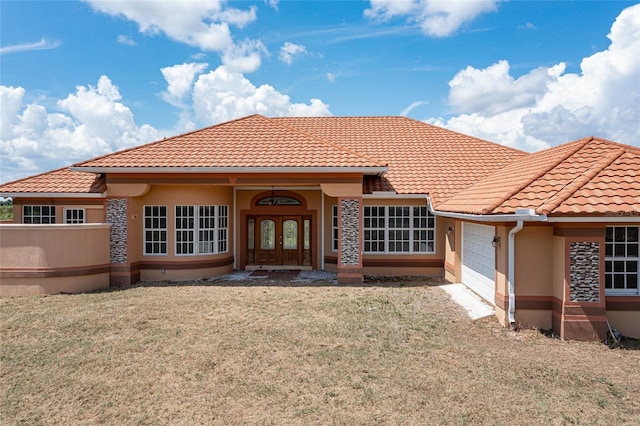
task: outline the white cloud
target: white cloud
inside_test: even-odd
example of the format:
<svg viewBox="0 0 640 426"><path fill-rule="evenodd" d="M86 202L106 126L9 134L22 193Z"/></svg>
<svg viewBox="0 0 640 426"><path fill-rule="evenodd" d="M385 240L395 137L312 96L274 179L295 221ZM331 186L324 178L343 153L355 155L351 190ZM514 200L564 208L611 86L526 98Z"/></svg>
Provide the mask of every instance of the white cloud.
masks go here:
<svg viewBox="0 0 640 426"><path fill-rule="evenodd" d="M547 68L537 68L516 79L510 75L508 61L501 61L484 69L467 68L458 72L450 82L449 102L455 111L463 114L447 119L431 119L427 121L463 132L524 149L532 150L555 145L590 135L598 136L629 144L640 145L640 45L640 5L634 5L622 11L612 26L608 36L611 41L609 48L582 59L580 73L565 73L565 67L563 63Z"/></svg>
<svg viewBox="0 0 640 426"><path fill-rule="evenodd" d="M328 72L327 71L326 76L328 81L332 83L334 83L336 81L336 77L335 74Z"/></svg>
<svg viewBox="0 0 640 426"><path fill-rule="evenodd" d="M296 44L289 42L285 42L281 48L280 47L280 52L279 57L281 61L289 65L291 65L293 61L295 56L303 55L307 53L306 47L303 45Z"/></svg>
<svg viewBox="0 0 640 426"><path fill-rule="evenodd" d="M256 113L268 116L325 116L330 115L329 106L318 99L311 99L309 104L299 103L293 103L288 95L279 92L271 86L266 84L256 87L242 74L230 71L225 66L220 66L214 71L200 75L194 85L193 92L193 112L197 121L203 124L209 124L221 122Z"/></svg>
<svg viewBox="0 0 640 426"><path fill-rule="evenodd" d="M235 70L247 72L257 69L260 64L261 54L265 49L260 41L246 41L236 44L231 33L230 26L241 28L256 20L256 9L253 5L247 11L226 6L223 0L182 1L173 2L165 1L106 0L85 0L96 10L114 16L123 17L138 24L139 32L151 35L164 34L171 39L207 51L214 51L220 53L224 64Z"/></svg>
<svg viewBox="0 0 640 426"><path fill-rule="evenodd" d="M277 11L278 9L279 0L264 0L264 2L270 6L272 8Z"/></svg>
<svg viewBox="0 0 640 426"><path fill-rule="evenodd" d="M408 22L418 25L426 35L434 37L443 37L450 36L466 23L471 21L481 14L487 12L493 12L497 10L497 0L452 0L448 1L434 0L409 0L405 1L391 0L370 0L371 8L365 10L364 14L369 18L383 20L390 20L397 17L405 17Z"/></svg>
<svg viewBox="0 0 640 426"><path fill-rule="evenodd" d="M44 106L35 103L24 105L25 89L0 86L0 101L3 105L1 119L0 159L2 160L2 181L7 181L67 165L71 163L157 139L158 135L156 130L148 125L139 126L135 124L132 112L121 101L121 96L118 89L105 75L99 79L97 86L78 86L75 93L57 101L58 112L48 112Z"/></svg>
<svg viewBox="0 0 640 426"><path fill-rule="evenodd" d="M43 37L40 41L31 43L27 43L15 45L7 46L0 48L0 55L27 51L55 49L62 44L58 41L54 41L48 40Z"/></svg>
<svg viewBox="0 0 640 426"><path fill-rule="evenodd" d="M118 35L117 40L118 43L130 46L134 46L137 44L130 36L124 35Z"/></svg>
<svg viewBox="0 0 640 426"><path fill-rule="evenodd" d="M161 72L168 84L167 90L162 93L162 97L166 102L178 107L184 107L184 102L185 96L189 94L196 76L204 71L208 67L208 63L182 63L184 64L162 68Z"/></svg>
<svg viewBox="0 0 640 426"><path fill-rule="evenodd" d="M417 101L413 102L399 114L402 116L406 116L415 109L421 106L429 104L429 102L427 101Z"/></svg>

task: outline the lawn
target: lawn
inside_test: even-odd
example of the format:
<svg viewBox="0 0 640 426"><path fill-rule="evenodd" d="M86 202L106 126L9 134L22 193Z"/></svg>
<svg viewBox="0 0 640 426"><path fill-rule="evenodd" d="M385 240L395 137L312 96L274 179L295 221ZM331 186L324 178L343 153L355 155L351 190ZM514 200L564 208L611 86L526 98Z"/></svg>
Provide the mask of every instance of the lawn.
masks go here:
<svg viewBox="0 0 640 426"><path fill-rule="evenodd" d="M127 289L87 294L0 299L1 364L0 377L0 421L4 424L455 424L640 424L640 351L610 348L598 343L562 342L532 330L515 332L504 329L492 318L471 322L443 291L425 281L370 282L365 286L342 287L326 282L294 285L266 279L258 281L198 283L191 285L148 284Z"/></svg>

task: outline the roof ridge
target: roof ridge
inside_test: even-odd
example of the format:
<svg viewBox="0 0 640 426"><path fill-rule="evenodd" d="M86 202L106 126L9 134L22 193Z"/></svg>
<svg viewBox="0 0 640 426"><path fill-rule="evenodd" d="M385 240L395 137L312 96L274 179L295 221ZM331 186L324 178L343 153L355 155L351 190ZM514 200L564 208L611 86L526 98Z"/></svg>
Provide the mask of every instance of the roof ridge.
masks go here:
<svg viewBox="0 0 640 426"><path fill-rule="evenodd" d="M260 114L254 114L245 116L211 125L206 127L193 130L169 137L165 137L161 139L134 146L99 156L76 163L70 165L69 167L82 167L82 164L102 159L114 155L132 151L139 148L158 144L189 135L224 125L235 122L255 117L261 117L266 119L268 118Z"/></svg>
<svg viewBox="0 0 640 426"><path fill-rule="evenodd" d="M543 214L548 214L554 210L590 181L627 151L622 145L609 154L595 162L579 176L566 184L552 195L551 195L536 209ZM574 155L570 155L567 159Z"/></svg>
<svg viewBox="0 0 640 426"><path fill-rule="evenodd" d="M593 140L593 137L589 137L573 142L579 145L567 155L562 156L558 161L554 162L550 166L535 174L520 185L514 188L509 191L497 201L494 202L482 210L482 214L489 214L499 206L541 177L556 167L561 163L581 149L588 143ZM533 156L543 152L548 152L554 149L564 147L564 145L559 145L559 146L531 154L508 164L499 171L503 171L507 168L517 163L521 160L525 162ZM495 176L495 173L490 176Z"/></svg>
<svg viewBox="0 0 640 426"><path fill-rule="evenodd" d="M355 151L333 142L323 139L312 133L285 123L278 122L277 125L283 127L290 129L302 134L306 135L312 139L324 144L332 147L337 148L342 151L359 157L376 164L376 165L388 167L388 163L384 163L384 162L378 159L372 158L359 152ZM286 118L284 117L275 117L278 118ZM325 118L332 118L330 117L322 117ZM305 118L303 117L297 117L300 118Z"/></svg>

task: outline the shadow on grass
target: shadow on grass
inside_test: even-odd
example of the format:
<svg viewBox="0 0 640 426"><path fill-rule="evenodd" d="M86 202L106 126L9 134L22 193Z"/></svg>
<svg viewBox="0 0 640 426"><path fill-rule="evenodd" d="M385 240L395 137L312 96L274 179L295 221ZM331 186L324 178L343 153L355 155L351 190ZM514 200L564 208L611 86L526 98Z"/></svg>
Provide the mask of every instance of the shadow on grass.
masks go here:
<svg viewBox="0 0 640 426"><path fill-rule="evenodd" d="M608 340L600 343L607 345L610 349L633 350L640 351L640 339L636 339L628 337L622 336L618 341L608 336ZM560 339L560 336L556 334L553 330L544 330L540 329L539 332L546 337L553 339Z"/></svg>

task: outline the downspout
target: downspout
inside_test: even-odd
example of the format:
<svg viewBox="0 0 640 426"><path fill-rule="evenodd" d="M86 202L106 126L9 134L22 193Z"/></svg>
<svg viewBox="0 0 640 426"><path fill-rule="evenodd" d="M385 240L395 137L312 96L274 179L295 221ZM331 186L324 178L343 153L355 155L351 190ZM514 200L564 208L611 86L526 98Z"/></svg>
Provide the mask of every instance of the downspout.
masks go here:
<svg viewBox="0 0 640 426"><path fill-rule="evenodd" d="M522 220L518 220L516 226L509 231L508 238L508 298L509 302L508 313L508 320L511 325L515 325L515 234L523 229L524 221Z"/></svg>

